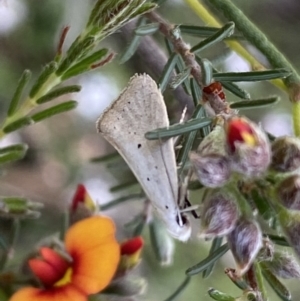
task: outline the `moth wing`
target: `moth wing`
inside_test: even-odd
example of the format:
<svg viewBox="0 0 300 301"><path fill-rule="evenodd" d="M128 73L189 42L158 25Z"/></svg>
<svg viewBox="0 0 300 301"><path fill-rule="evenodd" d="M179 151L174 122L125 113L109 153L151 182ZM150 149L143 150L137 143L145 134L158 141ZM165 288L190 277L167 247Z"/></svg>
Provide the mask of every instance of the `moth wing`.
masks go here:
<svg viewBox="0 0 300 301"><path fill-rule="evenodd" d="M166 107L162 95L155 82L147 75L136 75L130 81L128 87L124 90L120 96L99 118L97 122L97 128L103 135L118 151L130 167L146 193L153 205L161 215L166 214L168 218L174 220L178 217L179 211L177 204L178 190L178 185L176 163L172 139L164 141L156 140L147 140L144 136L146 132L162 127L169 127L169 122Z"/></svg>

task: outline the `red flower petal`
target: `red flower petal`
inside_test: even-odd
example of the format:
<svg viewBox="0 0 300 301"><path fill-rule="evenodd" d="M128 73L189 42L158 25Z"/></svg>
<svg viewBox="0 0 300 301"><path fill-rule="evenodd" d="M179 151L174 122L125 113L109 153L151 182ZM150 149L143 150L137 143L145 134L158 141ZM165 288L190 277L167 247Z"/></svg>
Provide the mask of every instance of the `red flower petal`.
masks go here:
<svg viewBox="0 0 300 301"><path fill-rule="evenodd" d="M59 254L55 251L50 248L46 247L42 247L40 250L40 252L44 260L54 267L58 274L62 275L61 276L65 274L66 270L68 269L70 265L67 261L66 259L65 259Z"/></svg>
<svg viewBox="0 0 300 301"><path fill-rule="evenodd" d="M69 263L56 252L48 247L44 247L40 249L41 256L42 254L42 259L31 259L28 263L32 271L39 279L45 286L50 287L56 282L62 278L69 266Z"/></svg>
<svg viewBox="0 0 300 301"><path fill-rule="evenodd" d="M250 124L245 120L241 118L236 117L238 118L233 118L228 122L227 131L227 140L230 147L233 152L235 149L235 142L237 141L244 142L248 144L250 144L250 139L252 145L256 140L255 135L252 129Z"/></svg>
<svg viewBox="0 0 300 301"><path fill-rule="evenodd" d="M138 236L139 237L135 237L126 241L121 244L121 255L131 255L135 253L143 247L144 242L142 237Z"/></svg>
<svg viewBox="0 0 300 301"><path fill-rule="evenodd" d="M30 268L37 278L46 286L52 286L55 282L59 280L62 275L58 275L57 271L48 263L42 260L38 259L32 259L28 261L28 264Z"/></svg>
<svg viewBox="0 0 300 301"><path fill-rule="evenodd" d="M71 205L72 205L71 208L72 211L76 210L77 207L80 202L84 202L85 195L86 193L86 189L84 185L80 184L79 184L73 198Z"/></svg>

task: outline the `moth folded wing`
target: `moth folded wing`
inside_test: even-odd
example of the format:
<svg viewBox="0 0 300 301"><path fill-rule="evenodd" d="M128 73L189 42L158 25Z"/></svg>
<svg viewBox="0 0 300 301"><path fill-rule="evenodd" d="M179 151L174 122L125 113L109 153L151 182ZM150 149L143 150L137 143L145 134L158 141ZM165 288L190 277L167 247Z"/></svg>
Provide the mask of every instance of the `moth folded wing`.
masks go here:
<svg viewBox="0 0 300 301"><path fill-rule="evenodd" d="M187 240L191 232L190 225L180 223L181 218L177 203L178 193L178 185L175 155L172 140L162 141L158 140L154 141L147 140L144 136L147 131L161 127L165 127L169 125L168 117L164 101L160 92L157 88L156 83L147 75L133 77L128 86L122 93L118 99L101 115L97 122L97 128L103 135L118 151L127 163L140 183L160 217L165 223L171 235L180 240Z"/></svg>
<svg viewBox="0 0 300 301"><path fill-rule="evenodd" d="M178 195L177 190L174 190L170 182L177 182L176 165L175 168L175 174L172 172L173 168L168 164L173 164L172 155L173 145L171 141L164 142L162 146L159 141L149 141L141 139L138 135L132 135L128 138L123 131L105 131L102 126L101 131L106 140L110 142L117 150L127 163L141 185L145 193L148 197L156 212L166 225L167 229L174 238L185 241L189 238L191 231L189 223L185 219L185 224L180 225L180 215L179 208L177 204L177 199ZM166 170L165 163L167 167L168 171ZM129 128L124 126L124 129Z"/></svg>

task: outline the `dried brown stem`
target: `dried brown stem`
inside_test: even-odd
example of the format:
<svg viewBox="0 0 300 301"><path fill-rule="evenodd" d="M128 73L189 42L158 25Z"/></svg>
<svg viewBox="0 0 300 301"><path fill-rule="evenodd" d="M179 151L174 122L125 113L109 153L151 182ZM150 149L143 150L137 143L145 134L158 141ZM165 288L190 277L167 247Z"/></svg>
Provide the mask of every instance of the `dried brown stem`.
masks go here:
<svg viewBox="0 0 300 301"><path fill-rule="evenodd" d="M139 45L133 57L130 61L134 66L135 70L138 72L148 72L153 78L157 79L161 76L164 67L167 62L167 56L158 43L154 40L152 36L144 36L141 40ZM191 116L194 109L192 98L186 93L181 85L174 90L170 91L166 91L167 93L171 92L177 100L179 106L178 110L182 112L186 106L187 110L187 117ZM134 32L135 27L136 29L136 21L132 21L124 26L121 30L121 36L127 44L133 36Z"/></svg>
<svg viewBox="0 0 300 301"><path fill-rule="evenodd" d="M148 19L155 23L158 23L160 32L172 43L175 52L179 54L182 58L187 68L191 69L191 74L201 88L204 88L202 78L201 68L197 61L196 61L194 53L190 51L191 49L187 43L185 43L180 34L173 25L168 22L155 12L150 12L145 15ZM230 108L229 104L224 100L220 99L217 97L211 97L209 100L209 104L215 114L233 115L233 112ZM204 106L210 115L211 109L210 111L209 107Z"/></svg>
<svg viewBox="0 0 300 301"><path fill-rule="evenodd" d="M162 34L172 43L175 51L181 56L185 63L186 67L191 69L191 74L195 79L200 87L203 87L201 69L198 63L196 62L194 54L190 52L190 48L179 35L177 36L174 32L175 27L162 18L160 15L154 12L146 13L146 17L152 21L159 24L159 29Z"/></svg>

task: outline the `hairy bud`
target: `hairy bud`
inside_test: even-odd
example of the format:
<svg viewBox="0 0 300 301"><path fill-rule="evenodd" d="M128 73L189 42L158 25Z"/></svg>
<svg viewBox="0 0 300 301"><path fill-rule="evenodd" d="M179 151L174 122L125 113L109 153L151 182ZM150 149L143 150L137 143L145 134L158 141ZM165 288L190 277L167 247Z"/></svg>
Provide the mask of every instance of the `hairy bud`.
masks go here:
<svg viewBox="0 0 300 301"><path fill-rule="evenodd" d="M228 120L226 127L226 134L228 150L232 160L232 169L248 177L258 177L266 171L271 161L271 151L267 136L265 134L256 124L243 117L234 117Z"/></svg>
<svg viewBox="0 0 300 301"><path fill-rule="evenodd" d="M207 238L212 238L218 236L223 236L228 234L234 229L239 213L238 209L234 201L231 196L227 194L220 191L216 191L207 197L204 202L201 214L201 229L200 236L203 236Z"/></svg>
<svg viewBox="0 0 300 301"><path fill-rule="evenodd" d="M196 152L190 152L190 158L191 162L194 166L195 172L199 180L204 186L213 188L222 186L229 180L231 173L230 169L230 165L227 154L226 150L225 139L225 133L223 127L217 125L214 129L210 134L206 136L200 144Z"/></svg>
<svg viewBox="0 0 300 301"><path fill-rule="evenodd" d="M300 257L300 212L298 211L293 210L289 210L285 208L282 206L278 205L277 207L279 208L278 213L278 219L280 223L281 227L285 234L288 241L295 251L298 257Z"/></svg>
<svg viewBox="0 0 300 301"><path fill-rule="evenodd" d="M284 137L280 137L273 141L271 148L272 148L272 157L271 168L277 171L282 172L292 172L300 167L300 141L298 138L285 136Z"/></svg>
<svg viewBox="0 0 300 301"><path fill-rule="evenodd" d="M237 274L241 275L245 273L249 268L256 257L262 245L262 236L260 228L256 221L241 217L237 222L235 228L227 237L229 245L237 265Z"/></svg>
<svg viewBox="0 0 300 301"><path fill-rule="evenodd" d="M300 278L300 267L298 263L292 255L285 252L275 252L273 255L273 259L270 261L265 261L264 263L264 267L267 268L270 272L278 277L285 279L296 278Z"/></svg>
<svg viewBox="0 0 300 301"><path fill-rule="evenodd" d="M289 209L298 210L300 210L300 176L298 175L293 175L288 177L279 183L276 189L277 194L279 200L282 205Z"/></svg>

